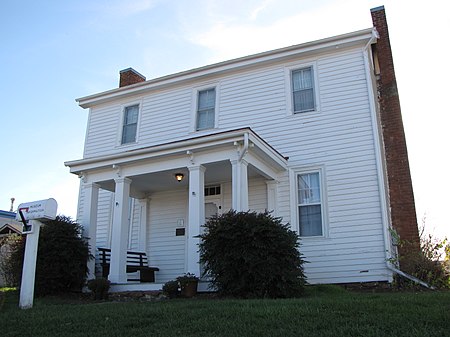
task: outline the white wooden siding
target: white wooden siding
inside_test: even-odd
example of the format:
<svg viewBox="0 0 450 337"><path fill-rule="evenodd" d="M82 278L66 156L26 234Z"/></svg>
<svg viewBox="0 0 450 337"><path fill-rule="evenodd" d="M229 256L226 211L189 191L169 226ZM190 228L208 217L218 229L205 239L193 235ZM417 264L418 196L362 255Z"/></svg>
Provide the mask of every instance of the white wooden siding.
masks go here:
<svg viewBox="0 0 450 337"><path fill-rule="evenodd" d="M139 238L141 222L141 207L140 203L136 200L133 200L133 204L132 202L133 208L131 214L130 228L129 243L129 249L133 251L140 251L139 246Z"/></svg>
<svg viewBox="0 0 450 337"><path fill-rule="evenodd" d="M286 112L290 93L286 90L285 66L281 64L263 69L242 72L220 78L217 82L220 87L218 129L250 127L284 156L288 156L291 169L313 166L324 167L327 220L325 238L306 238L301 241L301 250L306 260L312 262L304 266L310 283L375 281L388 279L384 253L384 244L376 166L374 139L362 50L357 49L320 57L316 61L317 86L319 95L320 111L292 115ZM176 219L186 218L187 192L169 191L152 195L149 208L148 247L151 264L157 265L162 269L157 275L157 281L164 281L176 277L184 271L185 237L175 237ZM193 86L185 85L171 91L157 92L141 97L143 103L140 116L140 126L138 143L127 148L150 146L189 136L193 108L192 103ZM120 105L127 101L121 101L114 105L91 108L85 148L85 157L89 157L123 151L117 143L117 136L120 129ZM290 188L296 189L296 181L290 181L288 172L280 176L278 187L278 214L296 230L298 219L291 219ZM262 212L267 206L266 184L262 178L249 181L249 207ZM223 186L224 211L231 207L231 185L227 182ZM105 233L101 233L99 241L103 242Z"/></svg>
<svg viewBox="0 0 450 337"><path fill-rule="evenodd" d="M154 266L158 266L161 270L156 273L156 282L165 282L183 274L185 271L185 258L186 236L176 236L175 231L178 226L177 221L183 219L186 226L186 235L188 235L187 230L187 205L188 191L183 189L155 193L151 196L147 226L148 234L147 252L149 257L149 263Z"/></svg>

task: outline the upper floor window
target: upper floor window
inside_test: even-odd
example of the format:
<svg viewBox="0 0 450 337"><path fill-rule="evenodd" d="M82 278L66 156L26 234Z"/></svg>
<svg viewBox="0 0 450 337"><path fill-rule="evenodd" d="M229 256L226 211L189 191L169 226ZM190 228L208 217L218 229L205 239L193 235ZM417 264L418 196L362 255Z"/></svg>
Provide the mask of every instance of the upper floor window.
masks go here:
<svg viewBox="0 0 450 337"><path fill-rule="evenodd" d="M204 90L198 91L197 106L196 131L210 129L215 127L215 116L216 96L216 92L215 88L212 88Z"/></svg>
<svg viewBox="0 0 450 337"><path fill-rule="evenodd" d="M293 112L304 112L311 111L315 110L315 102L314 81L313 66L303 68L292 71L291 75L292 81L293 103Z"/></svg>
<svg viewBox="0 0 450 337"><path fill-rule="evenodd" d="M124 112L123 122L122 137L121 144L126 144L136 142L137 129L139 112L139 104L125 107Z"/></svg>
<svg viewBox="0 0 450 337"><path fill-rule="evenodd" d="M297 174L298 206L299 230L301 237L312 236L323 236L323 225L322 206L321 183L320 172L310 172L312 173Z"/></svg>

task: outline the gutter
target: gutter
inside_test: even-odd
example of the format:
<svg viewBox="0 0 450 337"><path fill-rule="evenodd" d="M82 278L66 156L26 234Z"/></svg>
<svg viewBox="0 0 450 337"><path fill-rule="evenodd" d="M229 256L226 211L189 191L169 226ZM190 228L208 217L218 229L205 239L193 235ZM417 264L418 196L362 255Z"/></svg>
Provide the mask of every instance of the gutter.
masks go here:
<svg viewBox="0 0 450 337"><path fill-rule="evenodd" d="M376 157L376 161L378 176L378 184L380 192L380 201L382 213L383 234L385 247L385 260L387 268L394 273L432 290L436 288L419 279L400 270L392 265L391 261L393 257L391 253L392 248L389 230L391 226L388 209L388 196L385 184L385 168L382 156L382 140L378 132L379 131L375 98L376 93L373 86L370 62L369 57L369 48L380 36L374 27L372 33L372 37L366 45L363 52L363 53L368 91L370 94L369 102L372 118L372 124Z"/></svg>
<svg viewBox="0 0 450 337"><path fill-rule="evenodd" d="M432 290L436 290L436 288L421 280L398 269L392 266L389 262L390 261L386 261L387 263L387 267L394 272L399 275L408 279L425 287Z"/></svg>

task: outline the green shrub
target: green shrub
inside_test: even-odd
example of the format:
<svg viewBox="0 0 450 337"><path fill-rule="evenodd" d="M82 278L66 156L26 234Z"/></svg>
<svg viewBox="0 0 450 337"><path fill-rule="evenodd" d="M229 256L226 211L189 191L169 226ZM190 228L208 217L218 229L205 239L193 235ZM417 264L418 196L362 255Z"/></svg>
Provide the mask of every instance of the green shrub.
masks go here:
<svg viewBox="0 0 450 337"><path fill-rule="evenodd" d="M273 217L269 213L243 212L231 211L222 215L210 218L205 225L205 232L201 235L200 252L200 262L204 264L204 276L208 276L212 284L221 295L228 295L246 298L254 297L263 298L292 297L301 295L306 282L303 270L303 261L299 252L299 239L297 234L289 228L289 224L282 224L281 219Z"/></svg>
<svg viewBox="0 0 450 337"><path fill-rule="evenodd" d="M75 222L69 217L60 215L55 218L57 219L47 222L40 230L36 268L35 294L38 296L76 291L80 291L86 282L86 278L88 273L87 264L88 259L91 258L87 241L81 235L82 226ZM11 254L10 262L10 269L16 272L15 278L20 282L24 252L25 239L17 245L15 250Z"/></svg>
<svg viewBox="0 0 450 337"><path fill-rule="evenodd" d="M178 296L179 292L179 284L177 280L170 280L163 285L162 289L164 294L168 296L170 298L174 298Z"/></svg>
<svg viewBox="0 0 450 337"><path fill-rule="evenodd" d="M88 281L87 286L89 290L93 293L93 296L95 300L104 300L108 299L108 290L109 292L111 282L108 279L100 277L101 278L92 279Z"/></svg>

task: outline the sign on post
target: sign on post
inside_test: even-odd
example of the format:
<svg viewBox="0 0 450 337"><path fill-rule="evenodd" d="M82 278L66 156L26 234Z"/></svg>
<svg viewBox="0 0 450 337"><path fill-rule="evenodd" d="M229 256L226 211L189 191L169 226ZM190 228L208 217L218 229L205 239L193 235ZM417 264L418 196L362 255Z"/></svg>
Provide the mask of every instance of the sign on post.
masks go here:
<svg viewBox="0 0 450 337"><path fill-rule="evenodd" d="M23 222L23 234L29 234L33 232L33 227L27 222L30 220L37 220L43 222L55 219L57 210L57 203L55 199L51 198L50 199L35 201L33 202L23 203L18 206L18 211L16 216L16 220Z"/></svg>
<svg viewBox="0 0 450 337"><path fill-rule="evenodd" d="M20 293L19 307L22 309L27 309L33 306L34 291L36 263L40 226L47 221L55 219L57 210L57 203L55 199L51 198L49 199L20 204L18 208L16 219L22 222L24 227L23 233L27 235L25 250Z"/></svg>

